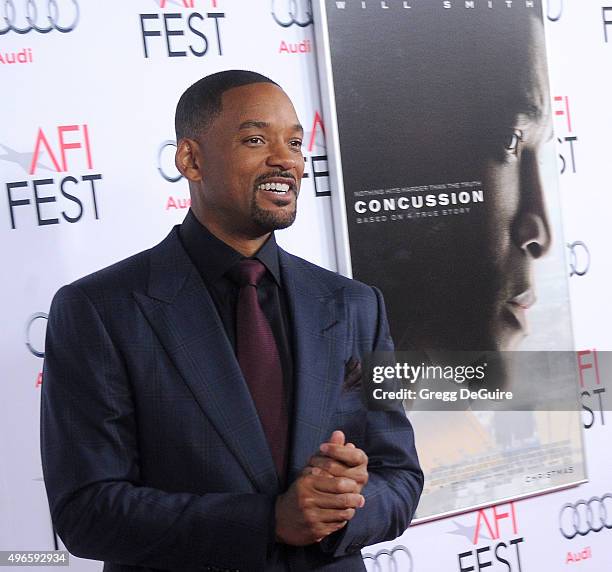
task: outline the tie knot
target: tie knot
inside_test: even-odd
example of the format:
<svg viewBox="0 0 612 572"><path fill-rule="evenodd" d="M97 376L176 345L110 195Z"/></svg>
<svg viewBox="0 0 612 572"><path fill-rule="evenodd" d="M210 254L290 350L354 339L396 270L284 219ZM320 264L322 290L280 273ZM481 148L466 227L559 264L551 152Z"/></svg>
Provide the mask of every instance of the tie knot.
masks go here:
<svg viewBox="0 0 612 572"><path fill-rule="evenodd" d="M254 259L243 259L229 270L228 275L233 281L241 287L247 285L251 285L256 287L266 271L266 267L258 260Z"/></svg>

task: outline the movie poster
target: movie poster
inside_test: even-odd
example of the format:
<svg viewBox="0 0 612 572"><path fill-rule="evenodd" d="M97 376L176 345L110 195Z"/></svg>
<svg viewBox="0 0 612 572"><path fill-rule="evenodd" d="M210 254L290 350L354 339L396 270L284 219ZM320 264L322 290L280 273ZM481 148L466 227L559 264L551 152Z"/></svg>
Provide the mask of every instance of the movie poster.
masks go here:
<svg viewBox="0 0 612 572"><path fill-rule="evenodd" d="M557 167L553 133L541 1L516 0L386 0L322 0L313 4L317 37L319 69L326 110L327 137L333 164L335 226L340 270L383 291L396 349L424 352L434 363L436 353L447 351L573 351L573 343L557 182ZM427 482L416 519L427 519L585 481L579 411L544 410L520 411L468 410L410 413ZM558 384L577 384L574 374L562 376Z"/></svg>

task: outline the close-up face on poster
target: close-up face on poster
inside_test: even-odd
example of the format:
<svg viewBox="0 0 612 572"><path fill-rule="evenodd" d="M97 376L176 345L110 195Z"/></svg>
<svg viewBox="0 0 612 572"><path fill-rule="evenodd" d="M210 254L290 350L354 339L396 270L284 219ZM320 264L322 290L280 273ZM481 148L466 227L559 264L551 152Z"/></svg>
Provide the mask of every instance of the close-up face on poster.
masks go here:
<svg viewBox="0 0 612 572"><path fill-rule="evenodd" d="M562 232L542 7L540 2L481 2L471 8L455 2L368 3L325 2L327 52L321 78L334 101L343 204L337 206L336 223L345 229L346 243L338 254L353 277L382 289L396 350L421 352L426 363L439 364L446 352L509 352L519 350L571 350L573 346L564 243ZM584 479L578 413L543 411L510 411L414 412L411 419L415 426L420 459L428 477L417 517L430 517L508 497L525 495ZM496 375L495 388L510 388L518 382L509 366L504 376ZM555 469L557 477L545 485L529 477L529 473ZM570 374L558 382L573 389L577 378ZM501 470L488 477L491 462ZM556 428L544 435L543 425Z"/></svg>

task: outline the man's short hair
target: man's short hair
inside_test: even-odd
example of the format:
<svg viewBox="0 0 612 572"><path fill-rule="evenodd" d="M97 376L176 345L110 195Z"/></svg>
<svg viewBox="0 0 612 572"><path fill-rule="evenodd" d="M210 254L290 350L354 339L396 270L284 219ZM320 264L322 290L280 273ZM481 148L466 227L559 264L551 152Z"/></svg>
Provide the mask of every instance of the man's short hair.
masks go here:
<svg viewBox="0 0 612 572"><path fill-rule="evenodd" d="M269 83L279 86L276 82L265 76L256 72L244 70L226 70L206 76L192 85L182 94L176 107L175 120L175 127L177 142L182 138L186 137L195 139L202 135L210 126L212 122L222 110L222 95L230 89L256 83Z"/></svg>

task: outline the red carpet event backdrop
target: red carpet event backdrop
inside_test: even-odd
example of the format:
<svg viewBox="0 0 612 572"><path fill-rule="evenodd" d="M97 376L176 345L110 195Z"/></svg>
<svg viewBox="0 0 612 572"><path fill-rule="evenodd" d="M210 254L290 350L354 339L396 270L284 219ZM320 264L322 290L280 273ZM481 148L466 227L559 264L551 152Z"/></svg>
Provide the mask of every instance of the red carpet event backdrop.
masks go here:
<svg viewBox="0 0 612 572"><path fill-rule="evenodd" d="M226 68L254 69L277 81L293 100L305 131L306 177L302 185L296 224L277 235L282 247L327 268L346 272L346 228L342 224L336 169L325 140L339 135L326 127L326 86L320 86L314 18L317 11L308 0L136 0L116 4L86 0L0 0L0 70L3 92L0 120L1 233L7 276L4 281L0 415L0 550L52 550L64 548L51 525L40 466L39 413L46 320L52 296L61 285L157 243L188 212L188 187L174 167L174 107L184 88L203 76ZM564 306L547 309L557 330L540 328L545 316L537 301L530 312L537 316L531 349L576 349L580 368L579 384L583 408L580 419L588 483L551 493L510 501L413 526L395 541L363 549L367 570L430 571L514 571L567 570L600 571L612 569L612 461L609 451L611 419L603 404L611 382L599 373L597 353L612 349L610 290L612 284L608 248L612 243L609 159L612 128L612 2L608 0L549 0L542 11L550 88L549 99L556 161L540 161L548 182L558 175L559 199L547 205L554 241L538 240L542 260L533 265L537 283L563 290ZM405 27L407 35L422 8L438 12L441 27L445 18L479 19L486 10L503 11L509 35L528 9L539 9L539 3L522 0L350 0L326 2L327 10L361 10L364 26L386 14L391 28ZM363 176L363 190L385 189L390 163L418 164L427 146L405 149L400 134L389 138L387 160ZM470 44L475 62L487 51L486 66L518 81L517 60L529 61L533 69L533 51L496 51L476 39ZM449 80L430 70L428 85L409 82L401 87L413 102L435 93L465 101L470 92L453 77L455 89L448 91ZM381 69L397 58L399 46L387 41L384 30L375 37L355 31L354 41ZM368 101L354 101L362 125L353 135L359 144L379 141L382 115L368 108ZM483 118L457 115L442 131L447 140L462 146ZM413 186L479 181L440 171L437 182L429 173L416 175ZM521 129L504 133L506 164L526 135ZM431 115L415 119L424 134L436 137L437 110L430 109ZM528 476L546 490L558 477L550 470ZM101 570L101 563L71 558L71 570ZM396 337L404 338L401 312L393 310ZM386 105L402 105L392 90ZM424 54L405 54L412 64ZM467 188L478 199L478 185ZM366 87L376 78L362 77ZM554 268L545 258L553 253Z"/></svg>

